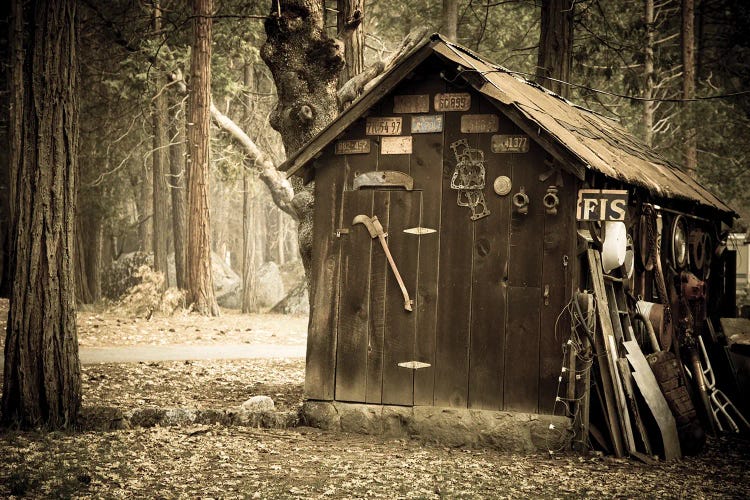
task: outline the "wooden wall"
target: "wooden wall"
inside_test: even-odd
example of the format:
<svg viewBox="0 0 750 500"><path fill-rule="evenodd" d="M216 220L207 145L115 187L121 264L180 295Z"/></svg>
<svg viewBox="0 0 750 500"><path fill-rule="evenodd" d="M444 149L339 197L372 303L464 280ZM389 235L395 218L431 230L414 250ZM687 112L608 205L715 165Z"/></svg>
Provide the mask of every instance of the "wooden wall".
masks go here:
<svg viewBox="0 0 750 500"><path fill-rule="evenodd" d="M445 82L437 73L426 69L404 83L370 110L370 116L402 116L402 135L410 135L410 114L393 114L393 95L430 94L430 114L435 114L432 97L439 92L472 92L471 109L465 112L443 112L443 132L412 135L412 154L381 155L378 136L365 136L365 116L356 122L341 139L372 138L370 154L335 155L332 144L316 162L316 196L313 297L309 332L305 391L307 398L405 405L423 405L552 413L562 362L562 344L569 333L565 315L554 327L570 295L575 257L575 179L566 173L556 174L545 152L532 140L529 153L492 153L491 133L469 134L460 132L461 114L498 114L500 134L523 134L497 107L477 93ZM491 215L472 222L469 208L457 205L457 192L449 186L456 159L450 144L461 139L484 152L486 175L485 196ZM389 235L389 246L415 303L414 312L405 313L399 289L378 242L351 224L356 214L377 215ZM354 174L375 170L397 170L413 176L416 193L372 190L351 192ZM560 204L557 215L546 214L541 202L548 186L560 180ZM531 201L528 214L522 215L512 206L511 196L523 186ZM491 184L500 175L512 178L511 194L497 196ZM431 367L415 370L398 367L397 363L411 360L429 363ZM434 233L418 235L404 233L402 229L417 226L435 229ZM350 230L336 237L338 229ZM553 173L546 181L539 176Z"/></svg>

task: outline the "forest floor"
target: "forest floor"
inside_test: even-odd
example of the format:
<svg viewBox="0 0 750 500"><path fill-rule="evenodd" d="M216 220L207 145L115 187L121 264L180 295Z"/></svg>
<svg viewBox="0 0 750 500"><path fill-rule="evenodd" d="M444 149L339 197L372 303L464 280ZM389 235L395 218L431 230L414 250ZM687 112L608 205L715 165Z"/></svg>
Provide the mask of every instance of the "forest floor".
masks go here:
<svg viewBox="0 0 750 500"><path fill-rule="evenodd" d="M487 450L449 448L415 441L326 432L306 427L283 429L193 425L143 428L105 432L32 432L0 431L0 498L23 495L35 498L153 498L588 498L750 498L750 442L734 438L712 439L703 455L653 466L594 454L516 455ZM103 405L127 409L153 407L224 408L237 406L251 396L261 394L272 396L278 410L294 410L301 406L304 359L279 357L270 359L206 360L139 363L83 364L84 406ZM272 343L291 345L305 342L306 318L227 313L217 320L190 316L136 321L103 312L80 312L78 317L80 346L98 347L171 344ZM4 330L8 302L0 302L0 331Z"/></svg>

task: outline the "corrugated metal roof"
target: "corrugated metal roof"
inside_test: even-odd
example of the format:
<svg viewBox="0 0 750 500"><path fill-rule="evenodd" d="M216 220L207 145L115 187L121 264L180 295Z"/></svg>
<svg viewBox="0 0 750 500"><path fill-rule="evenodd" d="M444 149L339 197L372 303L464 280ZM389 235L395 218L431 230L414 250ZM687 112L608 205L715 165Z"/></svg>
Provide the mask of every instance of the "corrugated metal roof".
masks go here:
<svg viewBox="0 0 750 500"><path fill-rule="evenodd" d="M445 60L460 66L468 77L475 76L467 79L478 91L500 104L514 109L524 118L551 136L584 166L614 179L645 188L656 197L686 199L734 215L733 210L707 189L691 178L676 165L670 162L614 121L578 106L500 66L492 64L469 50L445 40L439 35L433 35L429 40L399 61L367 94L383 95L398 82L388 77L412 58L425 59L425 47ZM329 133L347 127L364 111L357 104L366 104L367 95L363 95L333 123L280 167L293 174L336 137Z"/></svg>

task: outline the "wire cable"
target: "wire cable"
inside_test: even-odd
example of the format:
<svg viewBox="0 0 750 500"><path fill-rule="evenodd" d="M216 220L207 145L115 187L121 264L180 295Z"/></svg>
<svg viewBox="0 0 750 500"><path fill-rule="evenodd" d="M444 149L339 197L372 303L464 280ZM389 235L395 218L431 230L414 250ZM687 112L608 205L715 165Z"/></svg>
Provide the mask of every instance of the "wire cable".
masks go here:
<svg viewBox="0 0 750 500"><path fill-rule="evenodd" d="M691 98L651 98L632 96L594 88L546 76L537 75L525 72L511 70L506 68L486 71L482 71L474 69L463 69L457 73L456 77L466 72L477 73L483 76L490 73L504 73L523 76L528 83L535 83L524 77L540 77L547 80L573 87L583 89L595 93L641 102L669 102L674 103L691 102L695 102L708 100L723 99L741 96L750 95L750 90L746 90L730 93L707 96L702 96Z"/></svg>

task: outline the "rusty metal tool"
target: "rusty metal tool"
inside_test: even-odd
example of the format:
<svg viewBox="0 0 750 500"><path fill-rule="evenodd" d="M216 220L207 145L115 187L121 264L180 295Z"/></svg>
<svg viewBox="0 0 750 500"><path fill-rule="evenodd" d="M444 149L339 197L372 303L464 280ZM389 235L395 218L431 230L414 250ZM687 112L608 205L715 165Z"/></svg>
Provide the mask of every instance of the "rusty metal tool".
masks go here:
<svg viewBox="0 0 750 500"><path fill-rule="evenodd" d="M384 231L383 227L376 216L370 217L366 215L358 215L354 217L352 224L353 226L359 223L363 224L367 229L370 235L373 239L378 238L384 251L391 268L395 276L401 290L404 300L404 307L406 311L412 311L413 302L410 298L407 290L389 249L386 239L387 234Z"/></svg>

